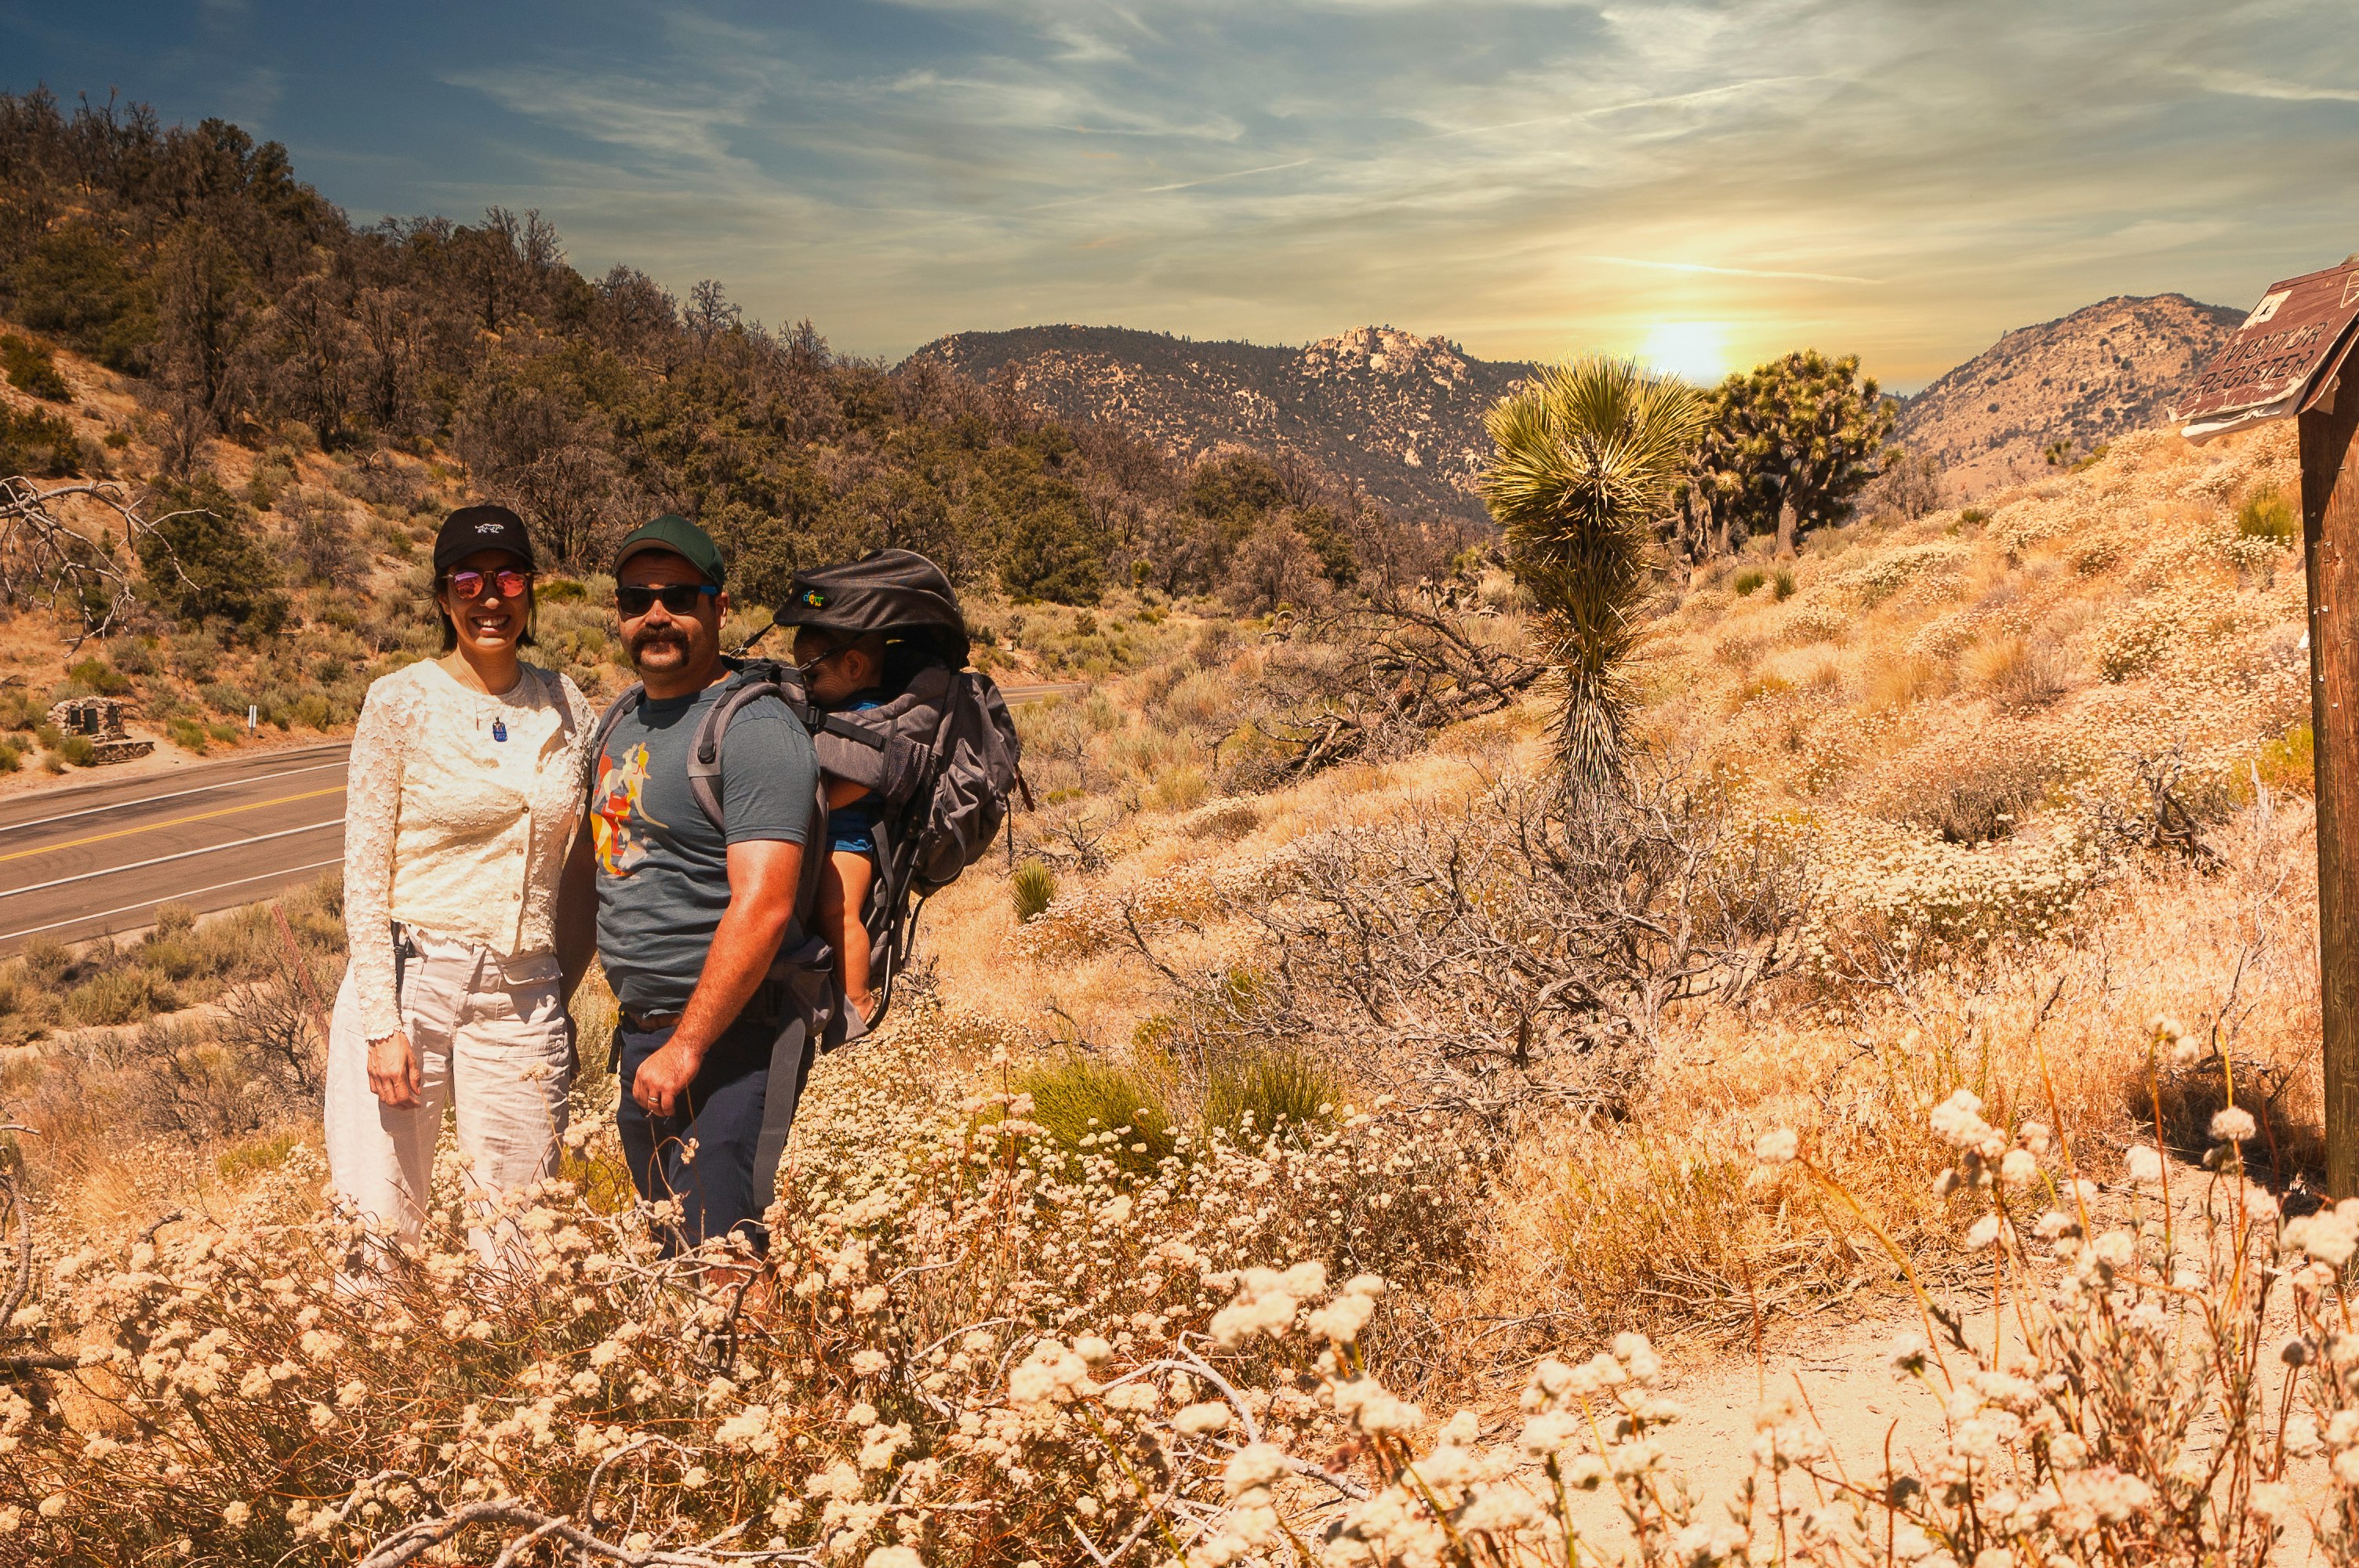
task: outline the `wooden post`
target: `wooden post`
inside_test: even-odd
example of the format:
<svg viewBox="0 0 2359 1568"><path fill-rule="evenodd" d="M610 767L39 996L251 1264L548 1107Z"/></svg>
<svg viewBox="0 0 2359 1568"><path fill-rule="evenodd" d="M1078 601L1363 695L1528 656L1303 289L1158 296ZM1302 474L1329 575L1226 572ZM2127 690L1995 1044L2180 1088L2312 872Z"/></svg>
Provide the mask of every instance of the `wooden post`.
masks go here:
<svg viewBox="0 0 2359 1568"><path fill-rule="evenodd" d="M2321 1005L2323 1039L2323 1119L2327 1150L2326 1192L2336 1199L2359 1195L2359 374L2347 373L2329 408L2315 408L2299 416L2312 699L2320 920Z"/></svg>

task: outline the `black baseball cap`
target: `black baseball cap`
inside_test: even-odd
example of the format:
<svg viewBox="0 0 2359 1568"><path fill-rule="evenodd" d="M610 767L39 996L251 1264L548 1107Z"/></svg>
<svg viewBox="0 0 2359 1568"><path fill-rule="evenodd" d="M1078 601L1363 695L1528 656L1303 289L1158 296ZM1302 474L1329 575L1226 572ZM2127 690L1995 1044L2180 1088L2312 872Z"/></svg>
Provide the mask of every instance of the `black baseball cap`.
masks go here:
<svg viewBox="0 0 2359 1568"><path fill-rule="evenodd" d="M478 503L458 508L446 517L438 533L432 557L435 571L442 573L478 550L498 549L516 557L529 571L537 568L530 535L521 517L506 507L490 503Z"/></svg>
<svg viewBox="0 0 2359 1568"><path fill-rule="evenodd" d="M662 514L636 530L622 541L614 561L614 572L618 577L625 563L634 556L651 550L661 550L682 557L716 588L725 586L725 568L720 549L701 528L675 514Z"/></svg>

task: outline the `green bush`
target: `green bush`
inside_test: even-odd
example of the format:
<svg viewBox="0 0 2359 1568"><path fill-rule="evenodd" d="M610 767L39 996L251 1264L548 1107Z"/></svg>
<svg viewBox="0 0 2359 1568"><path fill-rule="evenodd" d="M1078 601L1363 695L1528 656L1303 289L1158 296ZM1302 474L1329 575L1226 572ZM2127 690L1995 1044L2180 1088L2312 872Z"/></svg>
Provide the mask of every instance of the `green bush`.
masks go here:
<svg viewBox="0 0 2359 1568"><path fill-rule="evenodd" d="M156 513L166 519L140 537L137 552L151 591L183 625L194 626L216 616L259 636L276 633L284 622L288 607L277 568L266 553L245 507L209 475L191 482L158 481Z"/></svg>
<svg viewBox="0 0 2359 1568"><path fill-rule="evenodd" d="M71 679L92 693L104 696L123 696L132 689L131 682L125 675L103 659L92 657L83 659L70 666L67 672Z"/></svg>
<svg viewBox="0 0 2359 1568"><path fill-rule="evenodd" d="M69 420L34 409L18 411L0 401L0 477L19 476L53 478L81 473L85 466L82 449Z"/></svg>
<svg viewBox="0 0 2359 1568"><path fill-rule="evenodd" d="M208 749L208 738L203 727L195 718L184 715L171 718L166 723L167 737L171 743L191 752L201 754Z"/></svg>
<svg viewBox="0 0 2359 1568"><path fill-rule="evenodd" d="M96 754L95 743L87 736L80 733L64 733L52 750L67 762L75 766L89 766L94 762Z"/></svg>
<svg viewBox="0 0 2359 1568"><path fill-rule="evenodd" d="M21 748L12 740L0 741L0 773L18 772L21 764Z"/></svg>
<svg viewBox="0 0 2359 1568"><path fill-rule="evenodd" d="M2266 539L2281 543L2293 541L2301 535L2301 523L2296 509L2282 492L2272 492L2247 499L2239 509L2236 521L2238 533L2244 537Z"/></svg>
<svg viewBox="0 0 2359 1568"><path fill-rule="evenodd" d="M136 248L112 236L92 221L67 223L43 236L13 269L8 280L15 296L15 315L27 326L57 335L114 370L135 373L146 368L147 352L158 331L152 287L136 272L130 258Z"/></svg>
<svg viewBox="0 0 2359 1568"><path fill-rule="evenodd" d="M1150 1174L1159 1161L1175 1153L1178 1143L1174 1120L1155 1081L1131 1066L1075 1055L1038 1065L1018 1075L1016 1087L1033 1097L1032 1119L1044 1127L1061 1147L1076 1153L1085 1152L1084 1139L1125 1173Z"/></svg>
<svg viewBox="0 0 2359 1568"><path fill-rule="evenodd" d="M1014 870L1009 878L1014 908L1019 923L1027 923L1039 917L1054 901L1057 890L1054 873L1046 863L1036 858L1027 858Z"/></svg>
<svg viewBox="0 0 2359 1568"><path fill-rule="evenodd" d="M154 1012L173 1011L177 1003L168 988L143 967L133 965L103 972L69 993L66 1011L78 1022L94 1027L140 1022Z"/></svg>
<svg viewBox="0 0 2359 1568"><path fill-rule="evenodd" d="M1015 528L1000 569L1002 586L1011 597L1044 600L1070 605L1094 604L1102 595L1103 584L1098 550L1082 518L1074 511L1051 505L1027 514Z"/></svg>
<svg viewBox="0 0 2359 1568"><path fill-rule="evenodd" d="M11 384L30 395L49 401L71 403L72 391L54 363L53 351L48 345L13 334L0 335L0 365Z"/></svg>
<svg viewBox="0 0 2359 1568"><path fill-rule="evenodd" d="M1206 1088L1202 1118L1208 1130L1223 1130L1242 1144L1257 1145L1273 1134L1299 1136L1309 1129L1332 1123L1343 1096L1340 1083L1325 1065L1298 1047L1270 1047L1225 1061L1214 1068Z"/></svg>
<svg viewBox="0 0 2359 1568"><path fill-rule="evenodd" d="M1746 568L1736 572L1731 580L1731 588L1740 597L1746 597L1760 589L1767 579L1766 572L1757 568Z"/></svg>
<svg viewBox="0 0 2359 1568"><path fill-rule="evenodd" d="M1790 569L1780 568L1775 573L1771 582L1774 600L1782 602L1791 598L1796 590L1796 581Z"/></svg>
<svg viewBox="0 0 2359 1568"><path fill-rule="evenodd" d="M2311 722L2305 720L2261 745L2255 764L2258 776L2265 786L2304 794L2313 793L2315 783L2314 736Z"/></svg>

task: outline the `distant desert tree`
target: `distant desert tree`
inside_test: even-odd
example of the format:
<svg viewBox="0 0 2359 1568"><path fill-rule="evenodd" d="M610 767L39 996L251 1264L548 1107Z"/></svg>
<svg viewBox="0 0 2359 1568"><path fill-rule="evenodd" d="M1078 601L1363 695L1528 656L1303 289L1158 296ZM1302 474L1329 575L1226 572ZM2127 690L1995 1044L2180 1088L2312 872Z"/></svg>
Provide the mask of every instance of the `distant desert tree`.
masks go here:
<svg viewBox="0 0 2359 1568"><path fill-rule="evenodd" d="M1776 531L1779 551L1790 550L1803 532L1847 519L1861 491L1881 472L1895 412L1872 378L1859 378L1857 356L1831 357L1806 349L1729 378L1709 395L1706 429L1681 498L1688 527L1708 554L1726 553L1753 535Z"/></svg>
<svg viewBox="0 0 2359 1568"><path fill-rule="evenodd" d="M1906 520L1915 520L1940 507L1944 496L1944 483L1941 466L1934 457L1896 447L1887 456L1882 472L1867 494L1869 505Z"/></svg>
<svg viewBox="0 0 2359 1568"><path fill-rule="evenodd" d="M1603 789L1619 780L1629 698L1621 668L1637 635L1636 613L1648 588L1654 536L1690 460L1704 416L1695 392L1678 381L1650 377L1631 362L1589 358L1543 370L1489 409L1485 422L1498 451L1483 481L1484 498L1505 534L1511 566L1553 625L1553 661L1563 669L1568 686L1557 736L1569 785Z"/></svg>

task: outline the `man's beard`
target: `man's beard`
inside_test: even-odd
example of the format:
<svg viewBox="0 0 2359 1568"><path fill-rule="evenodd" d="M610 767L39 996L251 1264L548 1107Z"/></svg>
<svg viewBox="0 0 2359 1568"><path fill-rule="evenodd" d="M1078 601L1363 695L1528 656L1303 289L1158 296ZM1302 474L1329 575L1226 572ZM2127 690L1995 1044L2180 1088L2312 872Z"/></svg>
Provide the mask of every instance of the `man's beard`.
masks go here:
<svg viewBox="0 0 2359 1568"><path fill-rule="evenodd" d="M666 627L646 629L626 642L626 650L635 668L646 669L649 652L656 652L662 657L660 650L677 650L676 656L662 661L669 665L685 665L692 652L689 637L678 628Z"/></svg>

